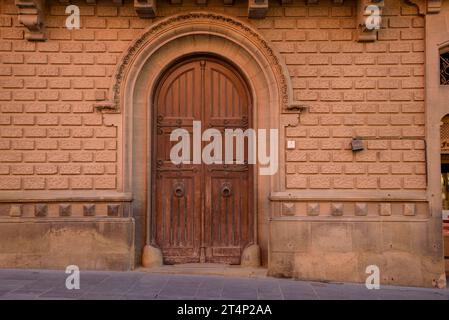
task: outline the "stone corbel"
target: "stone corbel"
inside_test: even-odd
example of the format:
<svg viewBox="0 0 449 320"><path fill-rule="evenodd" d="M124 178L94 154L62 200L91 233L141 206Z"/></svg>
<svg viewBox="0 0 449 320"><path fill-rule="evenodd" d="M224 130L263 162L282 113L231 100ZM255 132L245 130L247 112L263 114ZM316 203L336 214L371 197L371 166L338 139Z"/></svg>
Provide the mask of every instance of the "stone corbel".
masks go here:
<svg viewBox="0 0 449 320"><path fill-rule="evenodd" d="M269 1L267 0L248 0L248 17L254 19L264 19L268 11Z"/></svg>
<svg viewBox="0 0 449 320"><path fill-rule="evenodd" d="M140 18L154 18L156 15L156 0L134 0L134 7L137 14Z"/></svg>
<svg viewBox="0 0 449 320"><path fill-rule="evenodd" d="M358 36L357 39L360 42L372 42L377 40L377 34L381 24L381 11L384 5L384 0L358 0L357 15ZM378 8L378 12L373 11L369 10L369 6L374 6ZM378 13L377 17L370 18L371 15L375 15Z"/></svg>
<svg viewBox="0 0 449 320"><path fill-rule="evenodd" d="M442 0L406 0L406 3L413 6L417 7L418 11L418 13L422 15L429 14L439 13L441 9L442 4Z"/></svg>
<svg viewBox="0 0 449 320"><path fill-rule="evenodd" d="M33 41L45 41L46 39L44 32L43 12L45 4L45 0L15 0L15 4L18 9L18 19L19 23L23 24L27 29L25 33L25 39Z"/></svg>
<svg viewBox="0 0 449 320"><path fill-rule="evenodd" d="M427 3L427 13L433 14L438 13L440 12L442 4L442 0L428 0Z"/></svg>

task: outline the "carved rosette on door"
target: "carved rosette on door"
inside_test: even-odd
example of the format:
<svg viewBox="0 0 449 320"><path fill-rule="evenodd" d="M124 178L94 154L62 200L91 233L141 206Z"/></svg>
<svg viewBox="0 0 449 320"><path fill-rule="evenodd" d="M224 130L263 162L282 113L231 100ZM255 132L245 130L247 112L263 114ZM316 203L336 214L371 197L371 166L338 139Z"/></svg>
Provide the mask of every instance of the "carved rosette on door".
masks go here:
<svg viewBox="0 0 449 320"><path fill-rule="evenodd" d="M153 243L162 249L165 264L200 262L239 264L243 249L254 241L254 219L252 199L252 167L247 164L247 154L245 150L245 164L173 164L170 160L170 150L176 142L170 142L170 133L177 128L186 129L192 135L194 121L201 121L202 128L213 128L219 130L224 137L224 129L239 129L246 130L251 124L250 96L245 81L233 67L223 62L210 57L200 57L181 62L171 68L161 80L155 95L154 135L152 192L154 196L152 237ZM201 144L206 145L207 141Z"/></svg>

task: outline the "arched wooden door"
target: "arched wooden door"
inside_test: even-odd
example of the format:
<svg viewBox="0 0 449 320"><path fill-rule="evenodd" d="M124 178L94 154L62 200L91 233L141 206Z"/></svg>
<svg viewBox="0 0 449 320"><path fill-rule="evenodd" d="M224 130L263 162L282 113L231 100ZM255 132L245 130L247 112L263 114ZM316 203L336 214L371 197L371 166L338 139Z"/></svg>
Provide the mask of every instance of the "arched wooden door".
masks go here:
<svg viewBox="0 0 449 320"><path fill-rule="evenodd" d="M185 61L171 68L161 80L155 96L152 184L152 237L153 243L161 249L166 264L200 262L239 264L242 250L254 240L254 226L252 196L253 192L251 167L245 159L244 164L203 164L173 164L170 160L170 149L178 142L170 142L170 133L177 128L184 128L190 133L191 149L193 149L193 121L201 121L202 131L213 127L223 133L225 129L247 129L251 123L250 96L244 81L235 69L223 62L209 57L201 57ZM210 143L202 141L202 147ZM225 146L223 137L223 159Z"/></svg>

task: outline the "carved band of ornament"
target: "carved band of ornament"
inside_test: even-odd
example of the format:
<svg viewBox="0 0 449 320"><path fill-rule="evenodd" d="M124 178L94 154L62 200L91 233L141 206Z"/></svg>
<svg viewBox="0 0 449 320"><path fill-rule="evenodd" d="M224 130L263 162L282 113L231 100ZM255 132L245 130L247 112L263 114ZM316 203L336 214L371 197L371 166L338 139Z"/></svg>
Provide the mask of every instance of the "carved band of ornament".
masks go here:
<svg viewBox="0 0 449 320"><path fill-rule="evenodd" d="M18 9L18 21L25 26L27 30L25 34L25 38L29 40L36 41L42 41L46 40L44 33L43 10L45 4L45 0L15 0L15 4Z"/></svg>
<svg viewBox="0 0 449 320"><path fill-rule="evenodd" d="M286 76L284 75L282 67L278 58L269 45L258 33L248 26L233 18L209 12L189 12L191 13L181 14L167 18L152 26L138 39L129 47L121 63L116 70L114 77L114 82L111 94L111 100L102 102L97 104L96 108L102 110L104 109L115 112L120 112L119 108L120 100L120 92L123 80L127 69L134 56L150 40L164 29L173 29L174 24L186 22L193 22L200 19L207 20L211 23L224 23L235 29L237 29L253 42L267 59L272 67L279 84L282 107L283 110L288 110L290 105L289 100L289 95Z"/></svg>
<svg viewBox="0 0 449 320"><path fill-rule="evenodd" d="M439 13L441 9L442 4L442 0L405 0L406 3L413 6L417 7L418 11L418 13L422 15Z"/></svg>

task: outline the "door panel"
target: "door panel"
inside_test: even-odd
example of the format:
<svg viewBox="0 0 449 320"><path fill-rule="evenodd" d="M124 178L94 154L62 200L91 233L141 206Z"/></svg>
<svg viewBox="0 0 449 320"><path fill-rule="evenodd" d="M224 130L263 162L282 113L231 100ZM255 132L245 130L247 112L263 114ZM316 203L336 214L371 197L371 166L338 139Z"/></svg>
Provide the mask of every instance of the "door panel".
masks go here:
<svg viewBox="0 0 449 320"><path fill-rule="evenodd" d="M171 69L161 81L156 93L153 164L153 180L152 191L155 196L153 207L154 215L153 241L161 248L165 263L207 262L239 264L242 250L253 241L252 183L251 166L247 164L186 164L174 165L170 160L170 148L178 142L170 142L170 133L177 128L183 128L192 134L193 120L201 121L202 129L215 128L224 134L224 129L247 129L249 125L250 103L249 94L243 80L233 68L222 62L209 58L196 58L178 65ZM190 135L191 153L193 149L193 139ZM210 142L202 142L202 148ZM223 157L225 152L223 139Z"/></svg>

